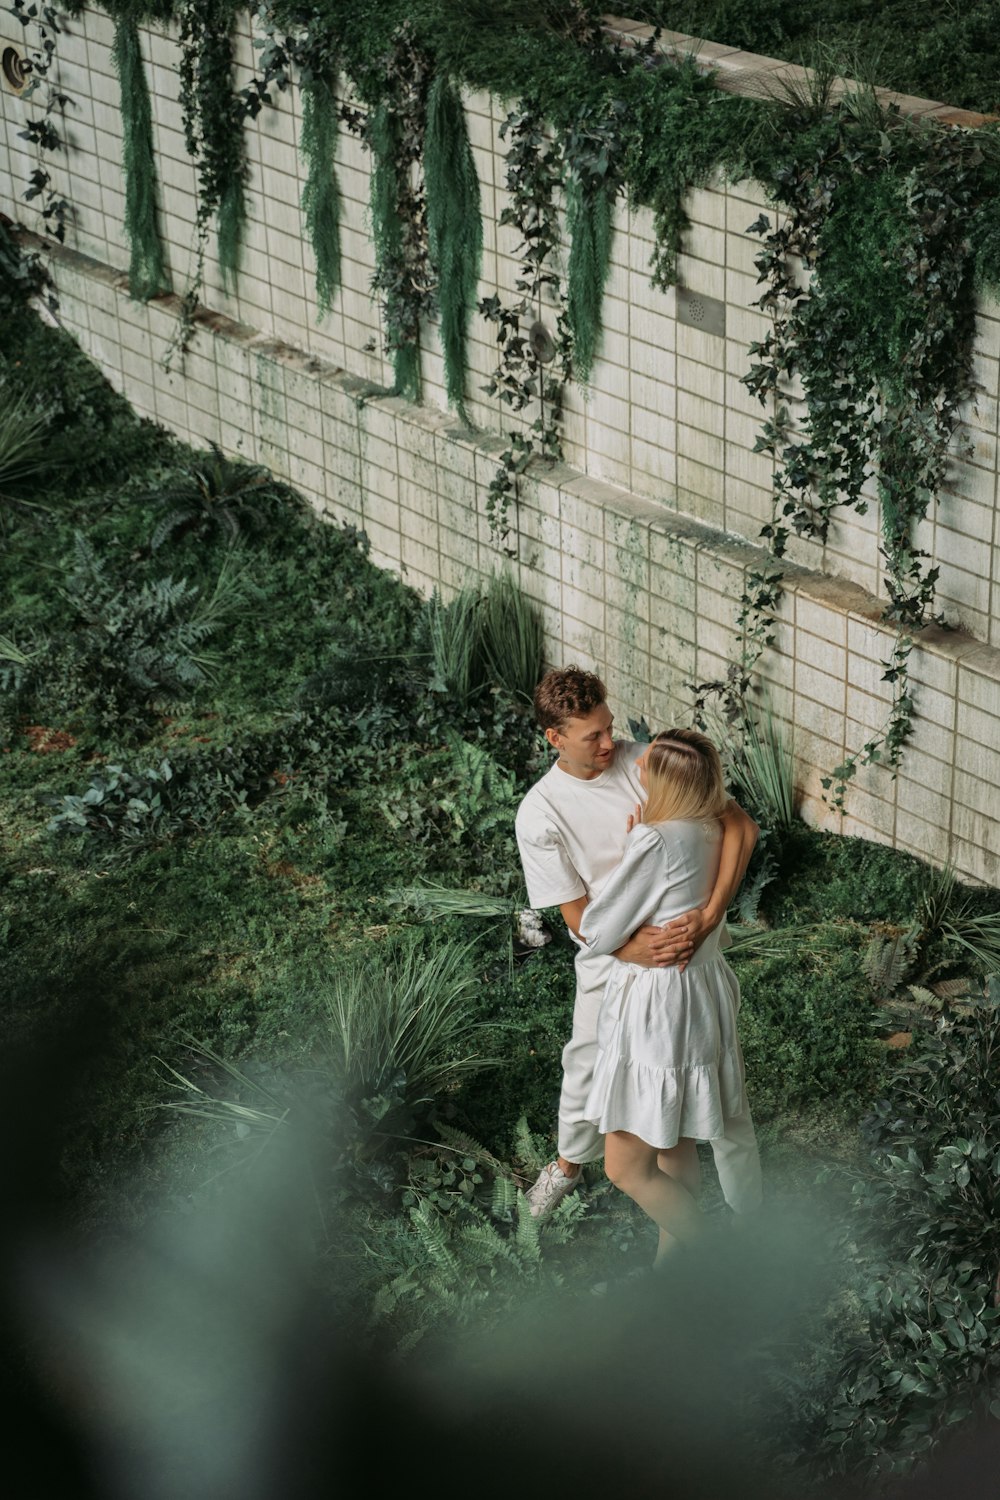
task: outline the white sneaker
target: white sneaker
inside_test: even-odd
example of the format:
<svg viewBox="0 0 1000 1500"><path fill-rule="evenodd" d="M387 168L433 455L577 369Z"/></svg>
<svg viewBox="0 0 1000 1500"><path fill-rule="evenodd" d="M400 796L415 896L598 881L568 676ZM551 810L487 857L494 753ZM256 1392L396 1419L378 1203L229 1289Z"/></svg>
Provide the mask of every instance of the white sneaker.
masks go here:
<svg viewBox="0 0 1000 1500"><path fill-rule="evenodd" d="M526 1194L526 1198L531 1215L536 1218L545 1217L571 1192L575 1189L582 1179L582 1170L578 1168L577 1172L571 1177L564 1174L557 1162L552 1162L543 1169L536 1181Z"/></svg>

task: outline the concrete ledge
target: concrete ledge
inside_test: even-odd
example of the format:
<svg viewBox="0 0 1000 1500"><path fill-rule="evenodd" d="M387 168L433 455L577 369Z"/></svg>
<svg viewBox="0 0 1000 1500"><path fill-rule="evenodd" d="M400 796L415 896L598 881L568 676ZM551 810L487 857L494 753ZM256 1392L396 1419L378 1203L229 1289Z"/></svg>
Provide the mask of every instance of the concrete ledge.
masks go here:
<svg viewBox="0 0 1000 1500"><path fill-rule="evenodd" d="M744 96L781 100L784 86L801 93L807 91L814 76L812 69L662 28L655 44L658 52L676 62L692 59L703 74L712 75L719 89ZM900 94L884 87L873 91L885 106L895 105L902 114L915 118L932 118L947 126L975 129L999 117L957 108L946 103ZM649 45L657 33L655 27L606 13L602 18L602 28L611 40L634 49ZM843 94L857 91L863 86L850 79L836 79L833 91Z"/></svg>

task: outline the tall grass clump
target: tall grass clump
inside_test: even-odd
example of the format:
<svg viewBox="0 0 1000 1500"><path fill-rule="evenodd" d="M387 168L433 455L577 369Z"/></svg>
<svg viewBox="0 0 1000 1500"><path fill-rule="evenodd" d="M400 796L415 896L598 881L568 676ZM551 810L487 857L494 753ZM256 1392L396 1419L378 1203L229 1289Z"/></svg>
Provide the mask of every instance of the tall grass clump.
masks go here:
<svg viewBox="0 0 1000 1500"><path fill-rule="evenodd" d="M486 674L479 624L481 601L478 589L472 586L461 589L452 600L446 603L435 589L425 609L432 665L432 688L451 694L460 702L465 702L484 685Z"/></svg>
<svg viewBox="0 0 1000 1500"><path fill-rule="evenodd" d="M542 674L544 635L544 627L540 611L518 586L509 569L502 569L492 576L482 597L479 621L483 651L492 682L508 690L513 696L530 702L535 688Z"/></svg>
<svg viewBox="0 0 1000 1500"><path fill-rule="evenodd" d="M759 722L749 714L744 722L742 740L729 754L728 779L737 797L756 818L772 831L786 830L795 820L794 756L781 728L770 708L761 713Z"/></svg>
<svg viewBox="0 0 1000 1500"><path fill-rule="evenodd" d="M0 381L0 501L19 496L25 485L41 476L46 466L48 414L38 408L29 391L14 392L6 381Z"/></svg>
<svg viewBox="0 0 1000 1500"><path fill-rule="evenodd" d="M347 1100L366 1100L379 1095L400 1095L411 1108L431 1101L468 1075L492 1064L473 1048L479 1025L474 1004L481 983L470 962L469 945L450 942L428 952L417 944L398 942L387 951L382 948L336 972L325 1000L329 1055L337 1083Z"/></svg>

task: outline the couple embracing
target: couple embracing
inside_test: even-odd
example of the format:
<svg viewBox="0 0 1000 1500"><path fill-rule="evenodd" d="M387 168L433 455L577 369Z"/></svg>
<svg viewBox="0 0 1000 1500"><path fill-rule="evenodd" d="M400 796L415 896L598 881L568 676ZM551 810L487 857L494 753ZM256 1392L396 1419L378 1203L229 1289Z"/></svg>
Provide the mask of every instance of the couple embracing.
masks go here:
<svg viewBox="0 0 1000 1500"><path fill-rule="evenodd" d="M572 666L548 672L534 692L535 715L558 758L521 801L515 827L530 905L536 908L558 907L576 944L576 991L571 1039L563 1049L557 1159L546 1166L526 1196L533 1216L545 1216L580 1182L582 1165L603 1156L608 1177L659 1226L657 1266L675 1246L693 1242L701 1231L699 1141L710 1142L723 1195L735 1214L753 1212L761 1203L761 1172L737 1029L739 983L724 957L726 911L741 881L758 835L757 825L726 794L719 752L706 736L686 728L663 731L648 744L615 738L604 684L593 674Z"/></svg>

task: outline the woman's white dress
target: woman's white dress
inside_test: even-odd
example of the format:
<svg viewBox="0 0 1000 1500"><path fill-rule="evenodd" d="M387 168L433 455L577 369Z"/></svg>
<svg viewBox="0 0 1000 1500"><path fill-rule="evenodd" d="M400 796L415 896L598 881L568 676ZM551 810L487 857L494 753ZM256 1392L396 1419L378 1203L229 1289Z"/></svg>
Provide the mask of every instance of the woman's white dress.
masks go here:
<svg viewBox="0 0 1000 1500"><path fill-rule="evenodd" d="M624 1129L660 1150L674 1146L680 1137L710 1140L724 1136L726 1119L743 1113L746 1107L744 1063L737 1033L740 993L738 980L719 950L724 922L705 938L682 973L676 967L650 968L615 960L598 1020L597 1058L585 1115L604 1133ZM590 952L611 954L645 923L658 925L707 902L716 881L723 835L719 821L673 820L665 823L637 826L629 836L622 861L584 911L580 930Z"/></svg>

